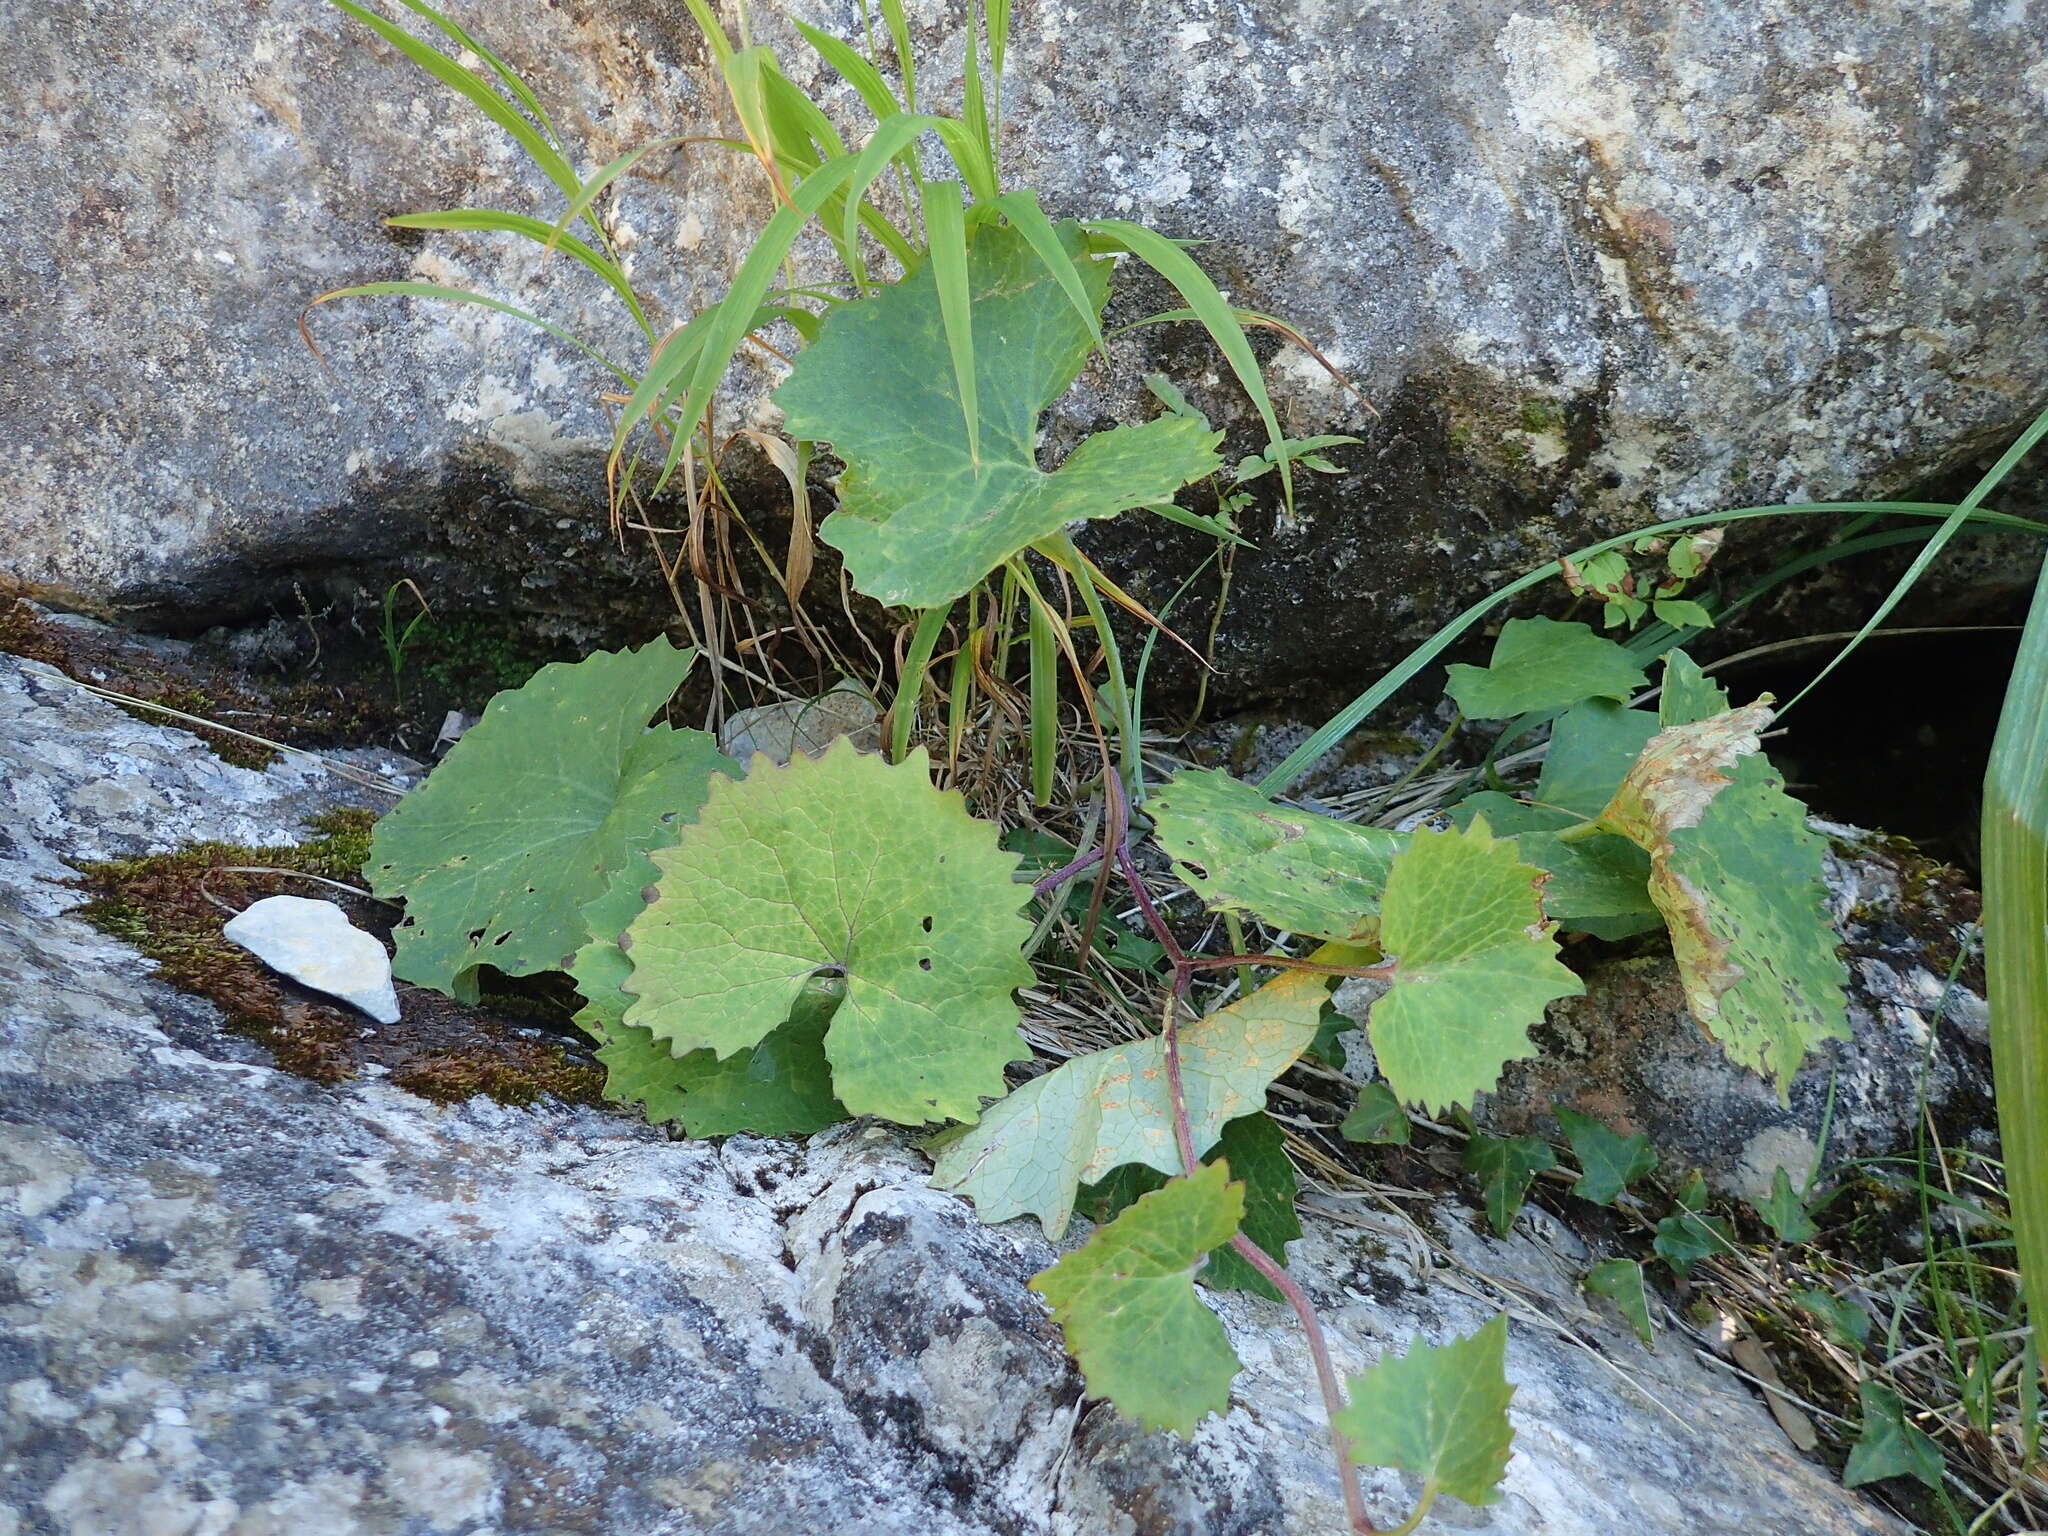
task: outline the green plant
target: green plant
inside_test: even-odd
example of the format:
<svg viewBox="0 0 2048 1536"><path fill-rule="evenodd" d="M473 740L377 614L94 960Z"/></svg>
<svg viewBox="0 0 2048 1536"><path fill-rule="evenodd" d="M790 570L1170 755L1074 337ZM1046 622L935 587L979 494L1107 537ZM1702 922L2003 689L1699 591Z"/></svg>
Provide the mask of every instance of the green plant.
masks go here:
<svg viewBox="0 0 2048 1536"><path fill-rule="evenodd" d="M415 583L409 578L392 585L385 592L382 599L379 637L386 655L395 697L402 693L402 675L408 651L419 627L431 617L431 611ZM419 604L419 611L401 628L397 621L396 602L400 591L409 589Z"/></svg>
<svg viewBox="0 0 2048 1536"><path fill-rule="evenodd" d="M887 761L839 744L817 759L730 764L703 733L650 727L696 653L655 645L552 668L497 700L416 795L380 825L368 870L380 893L408 902L397 967L405 979L472 996L480 969L572 976L614 1097L693 1134L806 1132L853 1113L929 1128L936 1176L993 1221L1031 1213L1056 1237L1078 1209L1099 1222L1094 1237L1037 1278L1093 1390L1144 1424L1185 1432L1226 1404L1239 1361L1193 1284L1198 1275L1284 1298L1303 1324L1353 1528L1373 1531L1355 1468L1400 1466L1424 1477L1411 1531L1439 1496L1491 1502L1510 1453L1504 1319L1340 1383L1309 1297L1287 1272L1294 1180L1265 1096L1305 1053L1326 1054L1326 992L1340 976L1385 983L1365 1021L1384 1079L1345 1131L1382 1144L1403 1139L1403 1106L1463 1112L1521 1058L1548 1003L1579 990L1557 936L1668 932L1693 1015L1735 1061L1785 1083L1810 1049L1845 1032L1844 973L1821 901L1821 848L1760 747L1772 702L1735 708L1677 643L1808 567L1914 538L1868 517L1940 519L1915 569L1963 526L2039 530L1966 502L1743 509L1606 540L1560 561L1567 585L1637 630L1626 645L1546 617L1508 621L1487 664L1450 669L1461 718L1501 722L1491 755L1438 824L1396 834L1273 803L1277 792L1494 606L1556 574L1538 570L1458 617L1255 786L1194 769L1152 786L1141 751L1140 680L1125 671L1109 609L1160 625L1076 548L1067 526L1143 507L1228 540L1246 483L1324 469L1335 438L1282 438L1243 329L1266 318L1232 310L1179 245L1125 220L1056 223L999 177L993 97L1009 30L1005 5L973 16L960 116L921 112L903 11L884 0L902 95L871 58L806 27L805 40L855 87L876 125L858 152L759 46L734 47L704 0L693 0L744 134L778 204L721 303L661 336L618 265L598 211L606 188L664 140L579 180L530 90L421 0L405 6L483 60L478 73L347 0L336 0L505 127L568 200L555 222L482 209L404 216L408 227L504 231L558 248L617 293L649 345L647 361L629 371L610 462L619 509L683 483L719 494L710 397L745 338L780 321L804 343L778 396L798 443L770 450L799 500L812 447L827 444L845 465L838 506L817 528L863 594L905 612ZM1037 420L1101 347L1111 257L1134 255L1174 286L1212 338L1264 418L1270 445L1224 480L1217 436L1164 380L1151 381L1168 414L1092 436L1049 473L1034 453ZM974 692L1008 709L1008 658L1023 633L1032 800L1048 803L1062 757L1061 670L1087 722L1100 820L1066 862L1028 874L914 745L924 689L951 636L947 739L957 753ZM1127 888L1159 961L1126 974L1153 992L1157 1028L1008 1087L1028 955L1092 870L1080 952L1113 879ZM1859 516L1829 544L1714 608L1676 595L1705 568L1719 527L1755 516ZM1466 1155L1499 1232L1558 1158L1547 1142L1470 1136ZM1737 1243L1696 1174L1655 1229L1653 1251L1682 1277ZM1228 953L1191 951L1162 914L1140 860L1148 795L1153 844L1233 934ZM1581 1197L1611 1204L1651 1172L1647 1143L1567 1119ZM1642 1265L1598 1265L1585 1282L1650 1336ZM815 223L838 256L838 292L788 277L793 242ZM1518 791L1492 768L1510 743L1549 727L1542 777ZM1217 483L1219 517L1205 520L1171 500L1197 480ZM504 305L421 284L372 284L325 296L389 291ZM808 553L793 543L781 579L795 613ZM1788 1187L1770 1216L1789 1235L1806 1213ZM1655 713L1630 703L1660 658L1662 697ZM2032 806L2035 757L1997 803ZM925 177L925 137L935 138L957 179ZM1318 944L1247 946L1248 924ZM1663 560L1662 575L1638 580L1623 551Z"/></svg>

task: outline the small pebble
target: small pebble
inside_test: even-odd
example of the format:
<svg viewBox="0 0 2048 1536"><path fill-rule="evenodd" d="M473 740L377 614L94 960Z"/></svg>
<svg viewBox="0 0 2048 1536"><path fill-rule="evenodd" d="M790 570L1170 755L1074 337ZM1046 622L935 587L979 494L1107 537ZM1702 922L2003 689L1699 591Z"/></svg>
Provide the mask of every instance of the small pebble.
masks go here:
<svg viewBox="0 0 2048 1536"><path fill-rule="evenodd" d="M223 935L281 973L309 987L346 1001L382 1024L396 1023L401 1017L388 956L379 940L354 926L336 903L281 894L259 900L223 926Z"/></svg>

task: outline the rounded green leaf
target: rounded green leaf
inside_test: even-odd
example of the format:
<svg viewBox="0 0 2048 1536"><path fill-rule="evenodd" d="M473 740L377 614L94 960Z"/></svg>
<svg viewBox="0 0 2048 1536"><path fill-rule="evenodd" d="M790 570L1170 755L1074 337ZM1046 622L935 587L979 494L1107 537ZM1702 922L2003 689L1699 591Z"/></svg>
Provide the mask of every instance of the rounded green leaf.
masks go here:
<svg viewBox="0 0 2048 1536"><path fill-rule="evenodd" d="M582 908L602 896L625 867L697 811L715 770L732 767L704 732L647 726L688 672L696 654L659 638L636 651L598 653L578 663L544 666L525 686L498 695L427 780L377 823L366 873L378 895L404 898L408 916L396 932L398 977L474 1001L477 969L486 964L514 977L562 967L589 938Z"/></svg>
<svg viewBox="0 0 2048 1536"><path fill-rule="evenodd" d="M1526 1033L1552 999L1582 993L1584 983L1557 959L1557 944L1539 898L1543 872L1521 862L1514 841L1494 838L1482 816L1466 828L1416 832L1391 869L1382 906L1382 947L1395 963L1392 987L1371 1008L1367 1030L1383 1075L1404 1102L1419 1103L1434 1114L1495 1086L1505 1062L1537 1054Z"/></svg>
<svg viewBox="0 0 2048 1536"><path fill-rule="evenodd" d="M1103 1397L1147 1429L1170 1429L1187 1436L1205 1415L1227 1411L1230 1384L1241 1367L1218 1318L1197 1298L1192 1280L1209 1251L1231 1239L1244 1215L1243 1185L1229 1182L1228 1166L1219 1160L1140 1198L1084 1245L1029 1282L1049 1301L1093 1395Z"/></svg>
<svg viewBox="0 0 2048 1536"><path fill-rule="evenodd" d="M1385 829L1359 826L1271 801L1254 788L1219 770L1186 770L1152 795L1147 807L1155 817L1155 838L1182 877L1211 908L1248 913L1275 927L1344 943L1372 938L1389 869L1406 838Z"/></svg>
<svg viewBox="0 0 2048 1536"><path fill-rule="evenodd" d="M1625 700L1648 680L1626 648L1598 636L1586 625L1539 618L1507 620L1497 640L1489 666L1483 668L1460 664L1449 665L1446 690L1469 718L1504 719L1531 712L1559 709L1593 697Z"/></svg>
<svg viewBox="0 0 2048 1536"><path fill-rule="evenodd" d="M757 755L743 780L718 779L702 811L673 847L656 851L656 896L626 931L632 1001L624 1023L648 1030L679 1055L706 1048L722 1059L753 1048L788 1018L809 977L843 974L847 992L825 1036L835 1092L849 1111L912 1124L978 1117L982 1100L1005 1092L1004 1066L1023 1054L1013 991L1032 979L1020 951L1030 927L1020 914L1030 889L1012 882L1017 856L999 850L995 825L970 817L959 794L933 789L921 749L896 766L856 750L843 738L817 759L799 755L783 766Z"/></svg>

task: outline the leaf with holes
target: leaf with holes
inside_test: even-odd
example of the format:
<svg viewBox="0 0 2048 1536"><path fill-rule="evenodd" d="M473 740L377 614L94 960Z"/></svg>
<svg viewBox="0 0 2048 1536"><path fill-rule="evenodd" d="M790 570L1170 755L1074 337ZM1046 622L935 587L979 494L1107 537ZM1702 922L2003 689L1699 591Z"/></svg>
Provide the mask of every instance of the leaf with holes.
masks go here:
<svg viewBox="0 0 2048 1536"><path fill-rule="evenodd" d="M1625 700L1648 681L1626 648L1597 635L1586 625L1540 618L1510 619L1504 624L1487 668L1458 664L1449 665L1446 690L1469 718L1506 719L1527 713L1564 708L1590 698Z"/></svg>
<svg viewBox="0 0 2048 1536"><path fill-rule="evenodd" d="M896 766L857 751L843 738L818 758L799 755L780 767L757 755L743 780L718 779L704 808L673 847L656 851L656 895L626 930L631 1002L623 1022L649 1031L679 1055L708 1048L721 1060L754 1048L787 1019L811 976L843 974L846 993L824 1037L835 1094L848 1110L911 1124L977 1117L983 1099L1005 1092L1004 1066L1024 1054L1013 991L1032 979L1019 950L1030 929L1020 913L1030 889L1011 880L1018 858L999 849L995 825L970 817L959 794L934 790L921 749Z"/></svg>
<svg viewBox="0 0 2048 1536"><path fill-rule="evenodd" d="M1592 1117L1561 1107L1556 1112L1581 1170L1571 1193L1598 1205L1611 1205L1632 1184L1648 1176L1658 1165L1658 1157L1646 1134L1621 1135Z"/></svg>
<svg viewBox="0 0 2048 1536"><path fill-rule="evenodd" d="M1025 1084L986 1111L977 1126L942 1138L932 1183L972 1198L982 1219L993 1224L1028 1212L1038 1216L1048 1236L1056 1238L1064 1231L1080 1185L1097 1183L1121 1165L1136 1163L1170 1174L1180 1172L1162 1038L1154 1037L1080 1056ZM1181 1074L1194 1145L1212 1146L1228 1122L1264 1107L1267 1085L1289 1066L1314 1037L1330 979L1305 972L1284 972L1252 995L1180 1028Z"/></svg>
<svg viewBox="0 0 2048 1536"><path fill-rule="evenodd" d="M820 527L821 538L841 551L856 588L883 602L925 609L957 599L1005 560L1073 523L1171 499L1180 488L1219 469L1218 434L1201 419L1172 414L1087 437L1054 473L1037 467L1038 416L1064 393L1086 363L1094 339L1073 301L1019 229L984 224L966 258L977 432L970 437L936 264L930 263L871 298L835 306L775 396L791 436L829 443L847 467L839 481L840 505ZM1084 235L1070 222L1058 226L1058 238L1080 271L1088 299L1098 312L1106 299L1111 261L1087 254Z"/></svg>
<svg viewBox="0 0 2048 1536"><path fill-rule="evenodd" d="M1654 1334L1648 1304L1647 1289L1642 1265L1634 1259L1615 1257L1600 1261L1589 1268L1583 1279L1584 1288L1590 1293L1610 1300L1644 1344L1654 1346Z"/></svg>
<svg viewBox="0 0 2048 1536"><path fill-rule="evenodd" d="M1360 1465L1396 1468L1422 1476L1424 1503L1443 1493L1475 1506L1494 1503L1512 1451L1513 1432L1508 1413L1513 1392L1505 1377L1506 1317L1497 1316L1474 1334L1443 1346L1431 1346L1416 1337L1405 1356L1387 1357L1349 1382L1349 1405L1333 1417L1336 1429L1348 1440L1352 1459Z"/></svg>
<svg viewBox="0 0 2048 1536"><path fill-rule="evenodd" d="M1651 740L1599 820L1639 845L1651 857L1650 895L1665 916L1687 1001L1695 1018L1734 1062L1777 1080L1781 1099L1807 1052L1830 1038L1848 1038L1845 968L1825 906L1822 840L1805 826L1805 808L1783 792L1783 781L1759 751L1759 734L1773 719L1767 701L1668 727Z"/></svg>
<svg viewBox="0 0 2048 1536"><path fill-rule="evenodd" d="M376 824L366 875L380 896L405 899L408 917L397 931L396 975L471 1002L477 996L476 971L485 964L513 977L558 968L589 938L581 909L605 893L622 870L694 815L717 771L733 768L705 733L647 724L679 685L696 655L658 639L637 651L599 653L577 663L545 666L524 687L499 694L430 776Z"/></svg>
<svg viewBox="0 0 2048 1536"><path fill-rule="evenodd" d="M1583 983L1558 961L1554 925L1545 919L1538 893L1543 874L1519 860L1514 842L1494 838L1482 817L1469 828L1417 832L1391 867L1382 908L1382 946L1394 963L1392 987L1372 1005L1367 1028L1381 1072L1400 1098L1437 1114L1494 1086L1506 1062L1536 1054L1526 1034L1550 1000L1583 992Z"/></svg>
<svg viewBox="0 0 2048 1536"><path fill-rule="evenodd" d="M1476 1133L1467 1141L1462 1158L1463 1166L1479 1178L1489 1223L1497 1237L1507 1237L1537 1175L1558 1166L1553 1149L1540 1138L1523 1136L1503 1139Z"/></svg>
<svg viewBox="0 0 2048 1536"><path fill-rule="evenodd" d="M1224 1161L1244 1185L1245 1212L1241 1232L1279 1266L1286 1267L1286 1246L1303 1235L1296 1208L1298 1183L1292 1162L1285 1151L1285 1132L1269 1114L1259 1113L1232 1120L1224 1129L1221 1140L1202 1157L1204 1162ZM1111 1220L1142 1195L1164 1186L1167 1178L1146 1165L1128 1164L1078 1193L1076 1210L1099 1225ZM1245 1290L1276 1302L1283 1300L1281 1292L1228 1243L1213 1249L1199 1279L1210 1288Z"/></svg>
<svg viewBox="0 0 2048 1536"><path fill-rule="evenodd" d="M1230 1384L1241 1367L1219 1320L1197 1297L1192 1282L1207 1253L1231 1238L1244 1215L1243 1186L1229 1182L1228 1165L1218 1161L1139 1199L1087 1243L1029 1282L1047 1299L1084 1374L1089 1394L1106 1398L1147 1430L1168 1429L1189 1436L1204 1415L1227 1411Z"/></svg>
<svg viewBox="0 0 2048 1536"><path fill-rule="evenodd" d="M1336 941L1371 939L1389 871L1406 838L1385 829L1357 826L1270 801L1257 790L1220 771L1186 769L1153 794L1147 806L1155 818L1155 839L1183 878L1211 908L1249 914L1273 927Z"/></svg>

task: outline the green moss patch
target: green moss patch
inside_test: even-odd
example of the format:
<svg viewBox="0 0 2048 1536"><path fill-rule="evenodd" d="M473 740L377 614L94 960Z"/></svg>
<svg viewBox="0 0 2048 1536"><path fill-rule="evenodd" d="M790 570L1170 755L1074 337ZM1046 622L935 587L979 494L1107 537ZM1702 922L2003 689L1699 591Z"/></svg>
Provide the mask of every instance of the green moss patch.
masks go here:
<svg viewBox="0 0 2048 1536"><path fill-rule="evenodd" d="M549 1095L577 1103L601 1103L603 1072L567 1026L569 998L487 995L479 1006L467 1007L436 993L409 987L401 992L402 1020L387 1026L278 975L220 935L229 916L268 894L295 894L337 901L358 925L387 942L397 912L386 904L328 886L309 876L355 886L368 853L373 813L348 809L316 819L313 838L296 846L248 847L208 842L158 856L80 866L80 882L91 898L77 914L156 961L161 978L218 1006L229 1030L266 1046L282 1069L324 1084L344 1081L372 1065L385 1069L393 1083L437 1102L458 1102L480 1093L506 1104L527 1105Z"/></svg>

